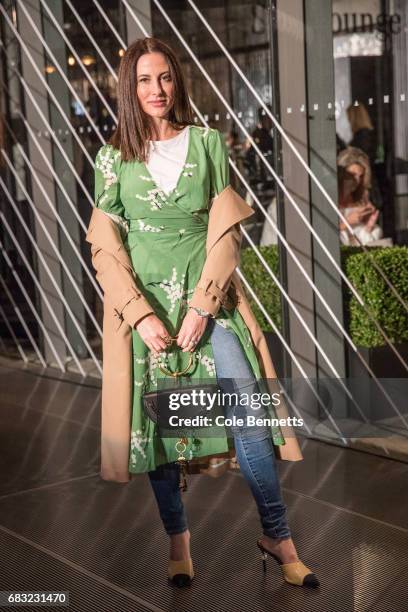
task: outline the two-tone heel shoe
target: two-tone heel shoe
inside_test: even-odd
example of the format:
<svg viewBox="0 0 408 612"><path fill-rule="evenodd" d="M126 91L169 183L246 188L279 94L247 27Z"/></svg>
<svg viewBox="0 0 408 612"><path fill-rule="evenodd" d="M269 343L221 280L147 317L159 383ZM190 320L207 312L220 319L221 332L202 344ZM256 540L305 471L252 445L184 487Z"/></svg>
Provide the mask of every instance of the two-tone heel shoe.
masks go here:
<svg viewBox="0 0 408 612"><path fill-rule="evenodd" d="M279 557L265 548L259 539L256 543L262 554L263 570L266 573L266 561L268 554L276 560L280 567L284 578L290 584L315 588L320 585L319 581L316 575L299 560L294 562L283 564Z"/></svg>
<svg viewBox="0 0 408 612"><path fill-rule="evenodd" d="M191 558L183 560L169 560L168 571L168 578L171 583L178 587L182 587L189 586L194 577L194 572L192 560Z"/></svg>

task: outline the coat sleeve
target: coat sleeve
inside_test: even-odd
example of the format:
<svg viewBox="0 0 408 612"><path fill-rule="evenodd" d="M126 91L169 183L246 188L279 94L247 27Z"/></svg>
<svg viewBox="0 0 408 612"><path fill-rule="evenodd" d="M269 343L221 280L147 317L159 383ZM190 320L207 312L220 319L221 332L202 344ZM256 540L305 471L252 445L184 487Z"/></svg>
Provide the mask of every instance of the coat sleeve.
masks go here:
<svg viewBox="0 0 408 612"><path fill-rule="evenodd" d="M239 256L241 241L241 236L240 231L236 226L232 226L218 242L211 251L207 257L199 281L196 286L189 305L203 309L210 314L210 316L215 317L226 298L230 284L232 275L239 262Z"/></svg>
<svg viewBox="0 0 408 612"><path fill-rule="evenodd" d="M140 320L154 311L137 286L134 270L124 267L113 254L102 248L95 241L91 246L92 264L96 271L96 278L105 294L113 306L116 314L121 321L125 321L130 327L135 327ZM123 233L127 231L127 226L124 214L124 207L120 198L119 164L120 152L116 150L110 145L104 145L99 149L95 161L95 206L109 216L111 220L115 222L121 244ZM93 223L91 218L87 236L91 241ZM120 248L125 248L122 243Z"/></svg>
<svg viewBox="0 0 408 612"><path fill-rule="evenodd" d="M207 311L214 318L226 299L232 275L239 262L242 238L239 221L255 213L230 186L229 163L228 151L223 137L217 129L210 132L208 147L211 187L210 194L209 234L207 240L207 255L199 281L196 286L189 304Z"/></svg>

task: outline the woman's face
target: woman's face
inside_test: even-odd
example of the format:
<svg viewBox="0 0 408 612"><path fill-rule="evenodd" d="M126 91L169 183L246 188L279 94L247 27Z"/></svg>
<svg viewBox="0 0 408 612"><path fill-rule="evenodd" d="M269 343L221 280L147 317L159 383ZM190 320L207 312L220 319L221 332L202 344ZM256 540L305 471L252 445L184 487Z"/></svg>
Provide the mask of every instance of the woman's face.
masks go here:
<svg viewBox="0 0 408 612"><path fill-rule="evenodd" d="M348 166L347 166L346 170L349 175L353 176L359 186L362 182L364 177L364 169L361 165L357 163L354 163Z"/></svg>
<svg viewBox="0 0 408 612"><path fill-rule="evenodd" d="M140 105L144 112L153 117L162 118L167 116L173 104L173 82L171 78L170 69L165 56L159 52L153 52L142 55L137 62L137 94Z"/></svg>
<svg viewBox="0 0 408 612"><path fill-rule="evenodd" d="M339 186L339 190L340 200L348 199L358 187L358 183L352 174L345 171L341 178Z"/></svg>

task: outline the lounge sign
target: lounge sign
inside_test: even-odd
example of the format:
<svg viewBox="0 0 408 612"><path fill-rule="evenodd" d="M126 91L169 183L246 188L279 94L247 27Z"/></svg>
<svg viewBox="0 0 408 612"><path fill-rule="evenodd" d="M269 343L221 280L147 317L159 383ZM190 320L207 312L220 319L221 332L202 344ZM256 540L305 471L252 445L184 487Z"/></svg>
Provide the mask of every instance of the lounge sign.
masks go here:
<svg viewBox="0 0 408 612"><path fill-rule="evenodd" d="M355 12L334 12L332 16L333 30L333 34L375 33L383 40L387 37L401 33L401 24L402 20L401 15L396 13L392 14L380 13L376 15L366 12L359 13Z"/></svg>

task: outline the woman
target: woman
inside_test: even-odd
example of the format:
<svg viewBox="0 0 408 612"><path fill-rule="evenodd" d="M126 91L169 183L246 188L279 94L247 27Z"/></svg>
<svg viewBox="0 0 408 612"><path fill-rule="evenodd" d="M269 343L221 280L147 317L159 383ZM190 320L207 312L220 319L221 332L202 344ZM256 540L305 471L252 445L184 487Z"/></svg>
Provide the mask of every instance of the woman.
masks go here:
<svg viewBox="0 0 408 612"><path fill-rule="evenodd" d="M365 245L381 238L383 234L381 227L377 223L379 212L369 199L369 192L371 185L371 171L368 157L362 150L352 147L348 147L339 154L337 162L338 170L339 198L339 208L353 229L353 234L341 219L339 225L341 243L347 245L359 246L359 241Z"/></svg>
<svg viewBox="0 0 408 612"><path fill-rule="evenodd" d="M195 126L186 87L179 62L170 48L158 39L148 38L132 43L121 60L118 87L118 127L109 143L98 151L95 166L95 190L96 202L87 236L92 245L93 264L104 293L104 313L102 413L102 446L103 478L126 481L122 463L128 450L123 438L130 421L124 407L128 397L129 368L124 362L122 349L113 358L113 349L131 328L132 386L131 440L128 457L129 473L147 472L150 480L164 527L170 538L169 579L178 586L189 585L194 575L190 551L190 536L179 488L180 470L175 438L161 437L154 422L143 411L142 395L145 390L154 389L161 375L160 365L174 371L183 369L193 354L195 359L192 381L215 377L224 390L230 382L240 392L239 381L245 379L246 387L254 388L262 375L259 355L265 354L264 338L257 328L234 271L240 244L239 222L253 212L230 186L228 156L225 144L218 130ZM264 535L257 543L263 555L271 554L281 565L285 580L297 585L318 586L318 579L298 558L286 519L286 508L282 499L275 461L275 445L284 445L296 450L296 439L283 439L281 428L247 428L233 427L233 440L241 469L250 486L259 510ZM200 458L228 453L230 447L225 434L215 438L187 438L186 457ZM226 410L237 416L243 407L238 405ZM177 338L177 347L168 353L171 337ZM267 376L273 377L273 369L264 367ZM302 458L294 452L291 460ZM112 313L118 316L114 325Z"/></svg>

